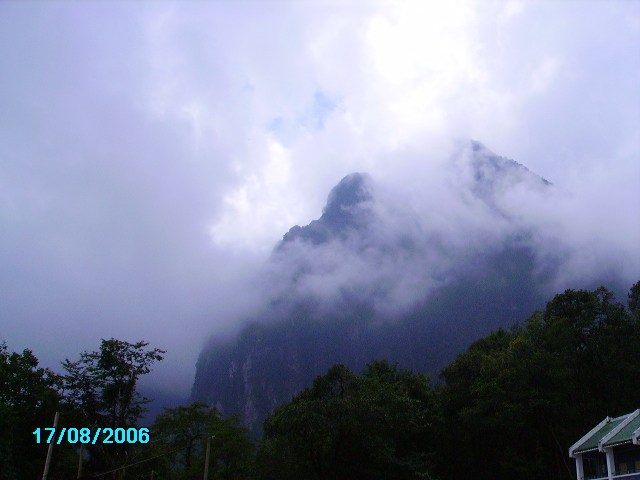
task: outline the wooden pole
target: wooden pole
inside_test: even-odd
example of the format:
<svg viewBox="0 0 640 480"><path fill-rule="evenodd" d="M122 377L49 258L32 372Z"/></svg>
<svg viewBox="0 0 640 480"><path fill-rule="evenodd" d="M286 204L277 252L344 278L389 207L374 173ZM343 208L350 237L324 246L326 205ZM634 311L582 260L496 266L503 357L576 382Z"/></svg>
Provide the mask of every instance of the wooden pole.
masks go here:
<svg viewBox="0 0 640 480"><path fill-rule="evenodd" d="M55 436L49 444L42 480L47 480L48 475L54 442L55 442ZM53 427L54 429L54 433L58 423L59 417L59 412L55 412Z"/></svg>
<svg viewBox="0 0 640 480"><path fill-rule="evenodd" d="M81 443L79 457L78 468L77 477L75 478L80 479L82 476L83 459L84 449L84 445L85 444Z"/></svg>
<svg viewBox="0 0 640 480"><path fill-rule="evenodd" d="M205 459L204 480L208 480L209 474L208 476L209 471L210 453L210 446L211 436L208 436L207 439L206 454Z"/></svg>

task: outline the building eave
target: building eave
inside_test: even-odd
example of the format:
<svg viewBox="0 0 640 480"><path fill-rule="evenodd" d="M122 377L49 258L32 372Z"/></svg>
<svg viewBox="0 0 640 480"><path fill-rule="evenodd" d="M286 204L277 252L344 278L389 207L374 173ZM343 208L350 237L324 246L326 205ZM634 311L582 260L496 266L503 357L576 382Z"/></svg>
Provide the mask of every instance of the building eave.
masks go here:
<svg viewBox="0 0 640 480"><path fill-rule="evenodd" d="M593 428L569 448L569 458L576 458L574 455L584 453L590 451L596 450L596 448L592 449L591 448L581 451L579 449L580 446L591 437L606 424L613 420L612 418L608 416Z"/></svg>

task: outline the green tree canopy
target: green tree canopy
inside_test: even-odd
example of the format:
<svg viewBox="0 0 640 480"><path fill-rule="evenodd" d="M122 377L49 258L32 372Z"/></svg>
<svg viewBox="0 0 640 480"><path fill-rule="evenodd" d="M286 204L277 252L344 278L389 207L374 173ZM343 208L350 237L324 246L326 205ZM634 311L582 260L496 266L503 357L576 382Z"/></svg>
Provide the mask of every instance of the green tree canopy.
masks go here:
<svg viewBox="0 0 640 480"><path fill-rule="evenodd" d="M162 355L166 352L159 349L145 350L149 342L140 341L134 344L112 338L108 340L102 340L99 351L81 353L78 361L72 362L68 359L61 363L67 374L64 378L64 386L67 400L85 412L90 422L95 422L98 426L115 428L135 426L138 420L145 410L144 405L149 401L136 391L138 377L150 373L152 364L163 359Z"/></svg>
<svg viewBox="0 0 640 480"><path fill-rule="evenodd" d="M32 433L38 427L50 426L61 400L59 390L61 386L61 378L49 369L38 367L39 362L31 350L26 349L21 353L11 352L3 341L0 345L0 479L19 479L35 478L41 474L47 446L43 444L37 444Z"/></svg>
<svg viewBox="0 0 640 480"><path fill-rule="evenodd" d="M428 478L432 395L428 379L424 375L402 370L385 362L373 362L359 377L342 365L334 365L325 376L316 377L313 386L297 395L291 402L280 407L264 423L265 437L258 459L263 478L294 479L408 479Z"/></svg>
<svg viewBox="0 0 640 480"><path fill-rule="evenodd" d="M477 341L441 373L445 384L438 392L439 408L441 415L440 472L445 478L472 479L570 479L573 475L573 464L567 456L568 447L607 415L616 416L636 409L640 391L636 380L640 374L640 320L615 300L613 294L603 286L594 291L568 290L554 297L543 311L536 312L522 325L517 325L509 331L499 330Z"/></svg>
<svg viewBox="0 0 640 480"><path fill-rule="evenodd" d="M209 470L211 478L217 478L227 480L238 480L246 478L250 468L254 446L247 430L238 426L236 418L222 418L216 408L210 408L204 403L197 402L187 406L167 409L157 417L151 430L151 436L157 444L156 451L167 453L159 464L166 477L180 479L202 478L207 439L210 439L210 459Z"/></svg>

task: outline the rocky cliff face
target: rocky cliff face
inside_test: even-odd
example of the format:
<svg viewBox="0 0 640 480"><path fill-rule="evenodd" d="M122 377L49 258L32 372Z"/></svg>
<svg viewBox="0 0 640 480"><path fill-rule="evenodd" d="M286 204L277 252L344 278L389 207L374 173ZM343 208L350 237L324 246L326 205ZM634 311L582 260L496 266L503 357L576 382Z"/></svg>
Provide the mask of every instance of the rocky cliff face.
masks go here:
<svg viewBox="0 0 640 480"><path fill-rule="evenodd" d="M411 204L382 191L372 177L361 172L345 176L331 192L321 216L306 226L293 226L276 247L265 273L265 287L270 300L259 317L247 319L246 326L232 342L212 339L200 355L191 399L214 404L223 414L240 416L245 425L258 434L263 420L273 409L303 389L335 363L342 363L357 371L375 359L385 359L434 376L474 340L499 326L509 326L542 306L547 294L541 291L561 265L561 259L540 254L534 241L535 229L510 209L506 193L519 189L532 200L548 194L555 187L516 162L495 155L478 142L460 143L441 181L451 185L430 202Z"/></svg>

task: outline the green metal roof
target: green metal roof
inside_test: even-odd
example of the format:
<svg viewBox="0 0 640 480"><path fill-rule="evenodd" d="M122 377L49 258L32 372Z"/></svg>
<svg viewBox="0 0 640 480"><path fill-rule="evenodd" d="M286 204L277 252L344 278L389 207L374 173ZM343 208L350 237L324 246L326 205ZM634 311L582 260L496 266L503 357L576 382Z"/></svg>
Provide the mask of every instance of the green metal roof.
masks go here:
<svg viewBox="0 0 640 480"><path fill-rule="evenodd" d="M616 418L607 418L586 435L574 445L571 447L570 452L576 454L599 449L601 444L603 448L626 443L631 443L633 440L633 433L640 428L640 409L633 412Z"/></svg>
<svg viewBox="0 0 640 480"><path fill-rule="evenodd" d="M632 441L632 435L634 431L640 428L640 416L636 416L613 437L604 444L604 446L611 446L624 443L628 443Z"/></svg>
<svg viewBox="0 0 640 480"><path fill-rule="evenodd" d="M619 417L611 420L605 424L590 437L586 440L580 445L575 448L574 453L580 453L591 450L597 450L599 445L599 441L609 433L623 421L627 417L626 416L622 417Z"/></svg>

